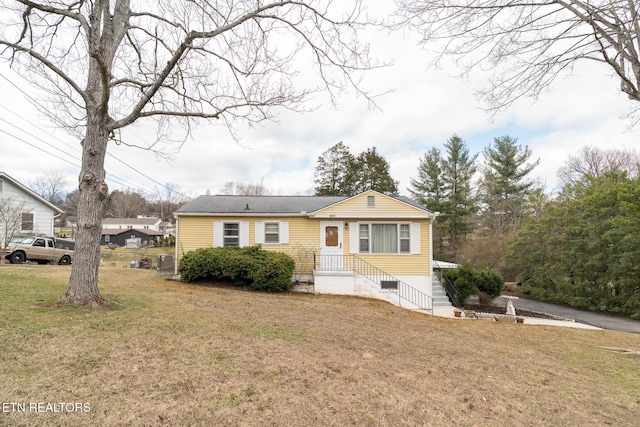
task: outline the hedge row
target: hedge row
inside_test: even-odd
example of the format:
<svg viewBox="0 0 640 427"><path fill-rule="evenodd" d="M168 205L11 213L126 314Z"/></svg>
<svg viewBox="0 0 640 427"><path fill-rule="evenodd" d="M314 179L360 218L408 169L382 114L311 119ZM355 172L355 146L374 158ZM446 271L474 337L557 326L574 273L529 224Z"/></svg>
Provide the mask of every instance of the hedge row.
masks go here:
<svg viewBox="0 0 640 427"><path fill-rule="evenodd" d="M259 245L243 248L235 247L213 248L204 248L186 253L180 260L178 268L182 282L192 282L199 279L230 281L240 285L248 285L251 290L257 290L269 292L279 292L289 290L295 265L292 258L283 252L264 251Z"/></svg>

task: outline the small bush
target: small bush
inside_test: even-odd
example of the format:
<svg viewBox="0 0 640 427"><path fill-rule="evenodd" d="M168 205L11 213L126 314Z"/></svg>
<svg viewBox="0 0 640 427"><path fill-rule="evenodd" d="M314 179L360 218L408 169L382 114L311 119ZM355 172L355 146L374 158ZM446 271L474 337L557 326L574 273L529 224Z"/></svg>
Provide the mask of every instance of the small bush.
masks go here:
<svg viewBox="0 0 640 427"><path fill-rule="evenodd" d="M455 288L459 300L462 305L464 302L469 296L477 294L479 292L474 279L473 270L466 266L462 266L448 274Z"/></svg>
<svg viewBox="0 0 640 427"><path fill-rule="evenodd" d="M271 292L279 292L288 290L291 285L291 281L295 267L295 261L285 253L262 250L260 246L253 246L244 248L233 247L217 248L206 248L188 252L180 260L178 268L182 282L190 282L201 279L220 280L230 281L240 285L248 285L250 289Z"/></svg>
<svg viewBox="0 0 640 427"><path fill-rule="evenodd" d="M496 273L487 268L482 268L474 270L474 276L476 276L477 283L477 287L479 291L487 294L491 297L495 297L499 296L504 286L504 281L502 277Z"/></svg>
<svg viewBox="0 0 640 427"><path fill-rule="evenodd" d="M486 268L473 269L467 266L461 266L460 268L448 271L446 273L455 287L460 303L464 304L464 301L471 295L485 294L489 298L493 298L499 296L504 285L504 282L501 276Z"/></svg>
<svg viewBox="0 0 640 427"><path fill-rule="evenodd" d="M288 290L291 284L291 280L295 266L293 259L286 254L279 252L270 252L268 257L266 257L259 263L254 267L256 267L251 274L252 282L249 286L251 290L257 290L271 292L279 292Z"/></svg>

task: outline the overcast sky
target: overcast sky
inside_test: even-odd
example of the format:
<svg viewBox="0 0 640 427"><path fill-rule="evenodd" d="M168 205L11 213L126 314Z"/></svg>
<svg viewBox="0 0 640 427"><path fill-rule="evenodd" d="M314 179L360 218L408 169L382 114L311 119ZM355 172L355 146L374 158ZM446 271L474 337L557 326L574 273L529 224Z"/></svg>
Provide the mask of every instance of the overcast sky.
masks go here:
<svg viewBox="0 0 640 427"><path fill-rule="evenodd" d="M219 193L226 182L256 183L261 181L274 194L309 194L314 186L314 170L319 155L341 140L355 156L373 145L390 163L392 177L400 182L400 193L407 195L410 178L416 176L420 158L432 147L443 149L443 143L455 133L466 141L472 153L480 152L498 136L510 135L533 150L533 159L540 159L540 165L533 174L551 190L557 186L556 172L570 155L576 155L583 146L636 149L640 130L627 131L628 122L621 118L633 106L619 90L619 84L602 64L584 63L571 76L559 81L536 102L530 99L523 100L492 120L482 109L482 103L474 97L474 90L486 85L485 75L475 74L468 81L454 78L452 69L429 70L427 53L415 44L415 40L405 34L384 34L377 36L372 48L381 59L394 61L392 66L369 73L363 84L374 92L394 91L378 99L379 110L368 109L366 101L351 94L341 97L338 110L332 108L322 96L311 101L318 109L310 113L281 112L277 122L267 122L255 127L238 126L236 130L240 140L236 143L226 129L214 123L197 128L192 137L168 160L156 157L153 153L129 147L110 145L106 166L111 190L130 187L136 191L163 192L158 183L171 183L180 187L182 195L197 196L206 192ZM59 171L66 176L69 191L75 188L79 171L80 146L76 139L59 130L31 104L22 91L41 96L30 90L27 83L2 64L0 74L0 169L28 186L35 178ZM151 138L155 130L132 128L125 133L127 140L133 142ZM116 158L133 167L127 167Z"/></svg>

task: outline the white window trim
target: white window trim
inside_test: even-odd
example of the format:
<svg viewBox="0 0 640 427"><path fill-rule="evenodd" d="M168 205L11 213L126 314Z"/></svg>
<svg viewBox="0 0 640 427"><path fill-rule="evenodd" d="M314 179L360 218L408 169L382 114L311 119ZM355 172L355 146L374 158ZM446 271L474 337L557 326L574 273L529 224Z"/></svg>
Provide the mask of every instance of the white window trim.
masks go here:
<svg viewBox="0 0 640 427"><path fill-rule="evenodd" d="M21 230L19 231L22 233L36 233L36 213L33 211L25 211L21 212L21 217L24 214L31 214L32 216L32 229L28 230L22 229L23 223L22 218L21 218L20 225Z"/></svg>
<svg viewBox="0 0 640 427"><path fill-rule="evenodd" d="M223 247L226 247L225 240L230 239L237 239L237 246L239 247L240 247L240 233L241 235L240 223L237 221L223 221L222 232L222 243ZM230 235L228 237L225 233L225 229L227 225L237 225L238 227L238 236L234 236ZM228 245L231 246L236 246L236 245Z"/></svg>
<svg viewBox="0 0 640 427"><path fill-rule="evenodd" d="M264 234L264 238L265 244L280 244L280 225L281 225L279 221L275 222L264 222L264 227L265 229ZM277 229L274 233L273 231L268 233L267 230L269 225L274 225ZM269 241L270 240L266 237L270 236L273 240L274 237L276 239L274 240Z"/></svg>
<svg viewBox="0 0 640 427"><path fill-rule="evenodd" d="M384 255L415 255L421 253L421 245L420 234L421 224L416 222L398 221L365 221L361 222L349 223L350 252L354 254L373 255L375 256ZM398 252L392 253L375 253L371 252L371 224L396 224L398 229ZM409 252L400 252L400 225L405 224L409 225ZM369 225L369 251L365 252L360 252L360 225Z"/></svg>
<svg viewBox="0 0 640 427"><path fill-rule="evenodd" d="M289 242L289 223L285 221L274 220L270 221L260 221L255 223L255 244L275 245L288 244ZM266 242L266 223L278 223L278 242Z"/></svg>
<svg viewBox="0 0 640 427"><path fill-rule="evenodd" d="M224 223L234 223L239 224L239 246L244 247L249 246L249 223L244 221L232 220L224 220L220 221L215 221L213 225L213 247L224 247Z"/></svg>

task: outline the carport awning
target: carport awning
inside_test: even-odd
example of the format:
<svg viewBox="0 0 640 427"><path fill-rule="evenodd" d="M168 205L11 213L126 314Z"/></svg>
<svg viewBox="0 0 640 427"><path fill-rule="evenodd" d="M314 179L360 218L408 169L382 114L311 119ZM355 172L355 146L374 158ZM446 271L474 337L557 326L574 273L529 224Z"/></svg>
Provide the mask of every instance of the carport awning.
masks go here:
<svg viewBox="0 0 640 427"><path fill-rule="evenodd" d="M433 260L433 267L436 269L453 269L458 268L461 266L458 264L449 262Z"/></svg>

